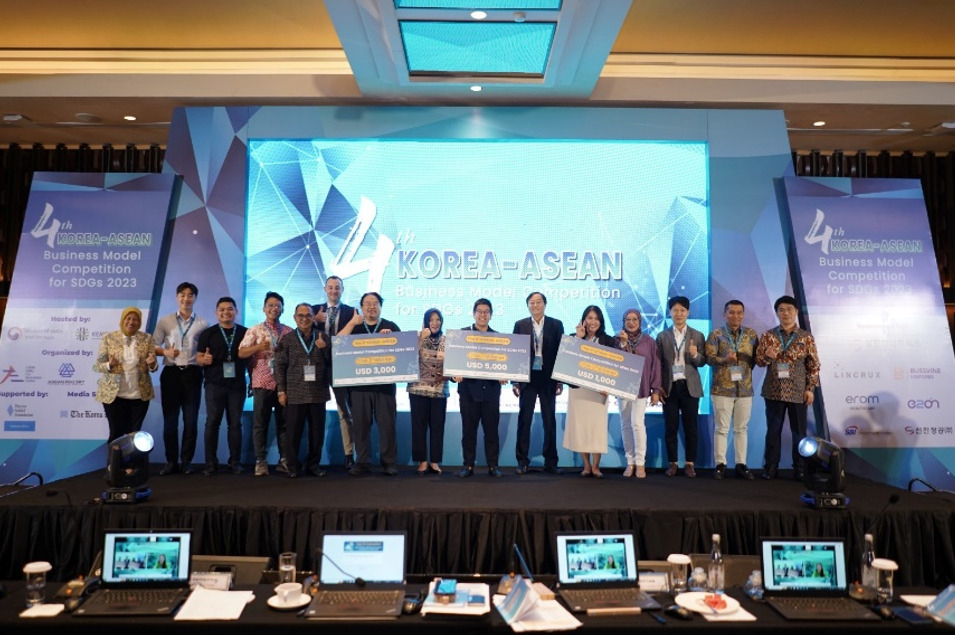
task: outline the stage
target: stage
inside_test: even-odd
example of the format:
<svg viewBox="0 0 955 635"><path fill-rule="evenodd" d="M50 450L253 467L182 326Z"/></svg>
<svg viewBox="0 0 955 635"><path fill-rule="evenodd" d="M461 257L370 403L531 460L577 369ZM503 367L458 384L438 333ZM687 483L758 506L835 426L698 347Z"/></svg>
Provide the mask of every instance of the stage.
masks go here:
<svg viewBox="0 0 955 635"><path fill-rule="evenodd" d="M724 554L756 555L760 536L846 537L850 572L856 571L864 532L873 532L877 556L895 559L900 565L895 584L940 589L955 581L955 494L948 492L910 492L849 475L845 493L851 499L845 510L814 510L799 500L804 487L784 471L778 480L712 479L712 470L700 470L699 478L665 477L661 471L650 470L647 479L624 479L618 469L605 471L605 479L582 478L570 470L556 477L535 469L520 478L508 467L503 478L492 478L478 466L472 478L457 478L457 468L447 467L442 475L418 476L412 467L403 467L397 476L387 477L378 469L363 477L349 477L341 466L330 467L326 478L304 476L293 480L274 472L268 477L254 477L249 469L243 474L157 476L160 465L152 465L151 497L137 504L102 503L99 498L105 487L101 471L33 487L7 487L0 491L0 579L20 579L23 563L45 559L53 564L52 580L64 580L88 570L105 527L193 528L197 554L274 556L283 551L297 551L302 568L313 569L321 535L324 530L405 530L409 536L408 573L500 574L509 570L513 543L520 546L535 574L552 574L555 568L551 536L556 529L636 531L640 559L664 560L670 552L701 553L709 551L711 533L721 533ZM900 498L879 515L894 493Z"/></svg>

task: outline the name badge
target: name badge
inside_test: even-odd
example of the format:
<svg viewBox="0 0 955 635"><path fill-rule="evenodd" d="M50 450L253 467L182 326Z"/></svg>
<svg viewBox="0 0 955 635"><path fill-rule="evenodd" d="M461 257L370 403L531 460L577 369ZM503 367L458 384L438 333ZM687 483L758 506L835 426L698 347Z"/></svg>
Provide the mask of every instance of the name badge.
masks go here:
<svg viewBox="0 0 955 635"><path fill-rule="evenodd" d="M673 379L685 379L685 364L674 364L672 367L672 371Z"/></svg>
<svg viewBox="0 0 955 635"><path fill-rule="evenodd" d="M316 381L316 365L304 365L303 369L304 373L304 381L308 382L312 382Z"/></svg>
<svg viewBox="0 0 955 635"><path fill-rule="evenodd" d="M777 377L781 379L788 379L790 376L790 367L788 363L778 363L777 366Z"/></svg>
<svg viewBox="0 0 955 635"><path fill-rule="evenodd" d="M227 379L235 378L236 375L235 370L235 362L223 362L223 377Z"/></svg>
<svg viewBox="0 0 955 635"><path fill-rule="evenodd" d="M535 355L533 362L532 369L537 371L542 370L542 355Z"/></svg>
<svg viewBox="0 0 955 635"><path fill-rule="evenodd" d="M731 381L741 381L743 378L743 370L741 366L735 365L730 367L730 373Z"/></svg>

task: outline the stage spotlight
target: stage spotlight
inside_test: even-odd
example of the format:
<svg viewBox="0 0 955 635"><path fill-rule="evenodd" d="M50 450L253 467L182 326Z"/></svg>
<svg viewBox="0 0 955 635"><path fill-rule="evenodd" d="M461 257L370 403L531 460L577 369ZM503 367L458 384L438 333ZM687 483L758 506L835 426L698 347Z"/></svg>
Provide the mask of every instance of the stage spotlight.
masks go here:
<svg viewBox="0 0 955 635"><path fill-rule="evenodd" d="M124 435L108 443L108 466L105 478L109 487L101 496L105 503L134 503L144 500L152 493L146 485L149 478L149 452L154 448L154 439L148 432L140 431Z"/></svg>
<svg viewBox="0 0 955 635"><path fill-rule="evenodd" d="M798 449L799 453L804 459L804 473L803 482L809 490L800 496L803 502L817 509L844 509L850 500L842 493L845 487L845 457L842 449L830 441L817 437L806 437L799 442Z"/></svg>

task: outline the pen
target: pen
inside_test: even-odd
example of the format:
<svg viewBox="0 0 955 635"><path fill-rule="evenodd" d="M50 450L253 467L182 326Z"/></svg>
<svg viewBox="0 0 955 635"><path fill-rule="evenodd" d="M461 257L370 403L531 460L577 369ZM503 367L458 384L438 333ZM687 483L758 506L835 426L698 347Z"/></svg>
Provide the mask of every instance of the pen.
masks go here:
<svg viewBox="0 0 955 635"><path fill-rule="evenodd" d="M657 621L661 624L666 624L666 620L661 616L656 613L651 611L647 611L646 613L648 614Z"/></svg>

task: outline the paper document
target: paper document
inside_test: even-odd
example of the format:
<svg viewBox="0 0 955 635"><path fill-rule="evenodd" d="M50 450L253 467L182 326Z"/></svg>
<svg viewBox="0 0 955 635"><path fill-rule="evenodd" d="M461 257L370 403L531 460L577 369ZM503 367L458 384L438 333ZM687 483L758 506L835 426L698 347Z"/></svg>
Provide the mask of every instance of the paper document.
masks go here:
<svg viewBox="0 0 955 635"><path fill-rule="evenodd" d="M429 586L429 593L422 604L421 611L422 616L431 614L473 616L481 616L490 612L490 594L489 585L485 583L458 583L456 587L456 594L454 600L450 602L438 602L434 594L436 582L432 581ZM475 600L481 599L480 604Z"/></svg>
<svg viewBox="0 0 955 635"><path fill-rule="evenodd" d="M495 605L502 617L511 627L514 632L573 630L583 625L556 600L541 600L538 594L533 588L531 582L521 576L517 576L510 592L505 596L497 594L494 598Z"/></svg>
<svg viewBox="0 0 955 635"><path fill-rule="evenodd" d="M253 597L253 591L225 591L208 589L198 585L191 593L186 601L175 615L174 620L238 620L244 608Z"/></svg>

